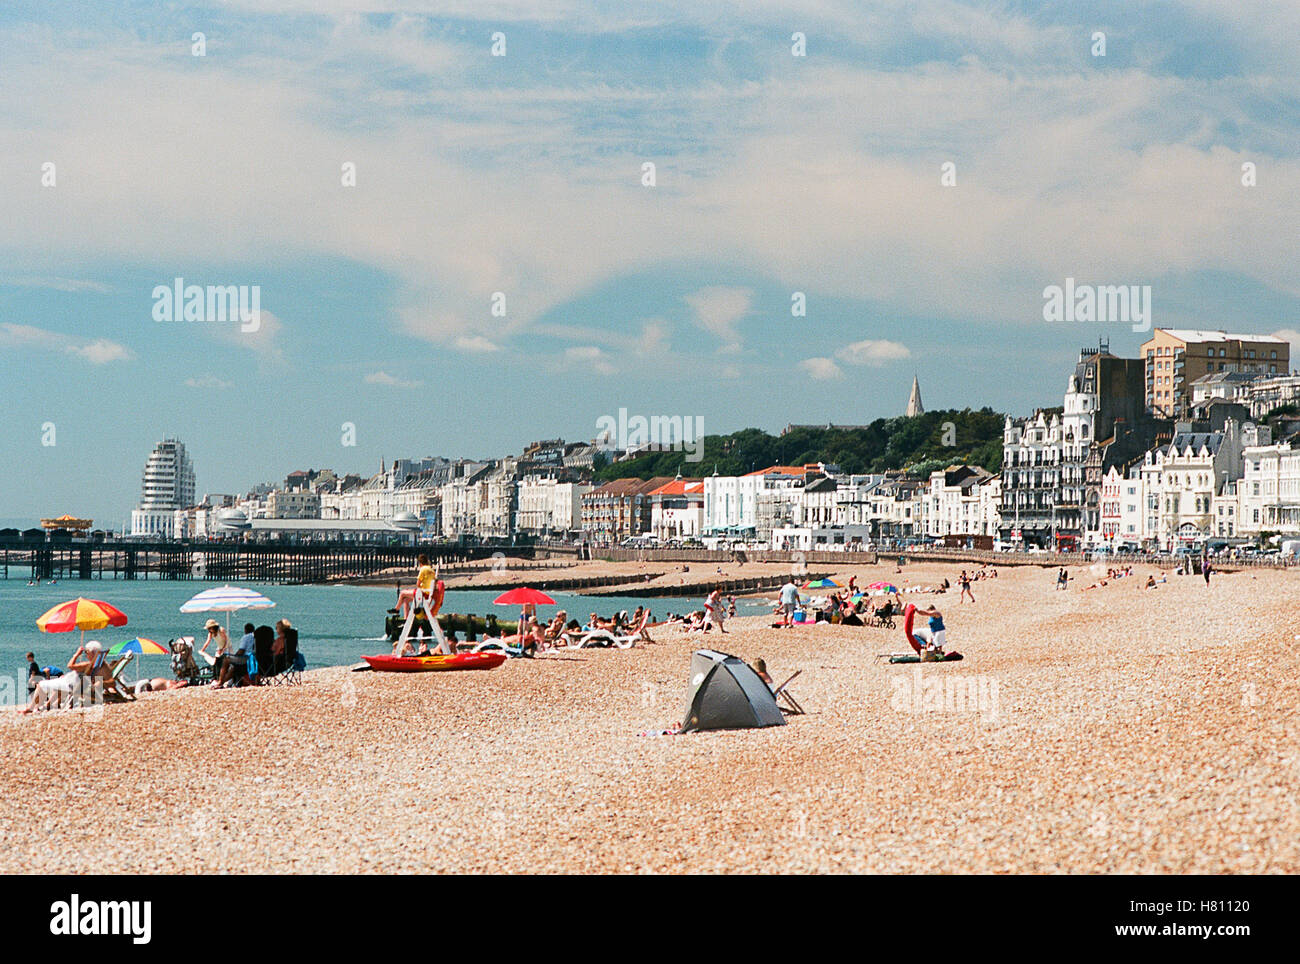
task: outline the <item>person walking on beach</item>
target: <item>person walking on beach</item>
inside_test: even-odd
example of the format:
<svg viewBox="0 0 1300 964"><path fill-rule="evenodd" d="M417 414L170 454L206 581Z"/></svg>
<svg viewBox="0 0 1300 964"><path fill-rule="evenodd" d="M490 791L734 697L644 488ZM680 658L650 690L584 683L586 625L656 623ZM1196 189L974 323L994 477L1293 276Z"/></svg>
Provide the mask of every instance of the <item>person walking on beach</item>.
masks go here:
<svg viewBox="0 0 1300 964"><path fill-rule="evenodd" d="M719 588L715 588L707 597L704 604L705 609L704 632L708 633L715 624L722 634L727 634L723 624L725 619L721 601L721 593Z"/></svg>
<svg viewBox="0 0 1300 964"><path fill-rule="evenodd" d="M959 576L958 582L960 589L959 600L959 604L965 601L965 597L969 596L971 603L975 601L971 587L971 579L963 568Z"/></svg>
<svg viewBox="0 0 1300 964"><path fill-rule="evenodd" d="M1209 587L1212 568L1208 558L1203 558L1202 565L1202 571L1204 580L1207 587Z"/></svg>
<svg viewBox="0 0 1300 964"><path fill-rule="evenodd" d="M799 592L793 580L788 579L781 589L779 595L782 619L781 627L786 628L793 625L793 614L799 602Z"/></svg>

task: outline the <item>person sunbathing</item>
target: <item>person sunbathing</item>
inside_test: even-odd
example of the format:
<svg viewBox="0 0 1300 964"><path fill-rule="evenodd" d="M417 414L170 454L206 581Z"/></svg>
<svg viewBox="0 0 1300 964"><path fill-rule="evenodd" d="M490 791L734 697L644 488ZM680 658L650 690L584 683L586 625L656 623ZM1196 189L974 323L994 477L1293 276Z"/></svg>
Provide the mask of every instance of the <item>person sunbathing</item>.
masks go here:
<svg viewBox="0 0 1300 964"><path fill-rule="evenodd" d="M188 681L184 680L160 678L143 679L134 684L130 688L136 696L146 692L157 692L173 690L188 687Z"/></svg>
<svg viewBox="0 0 1300 964"><path fill-rule="evenodd" d="M539 623L534 619L530 619L522 628L522 632L502 636L499 640L503 647L518 647L524 657L531 657L546 644L545 635Z"/></svg>

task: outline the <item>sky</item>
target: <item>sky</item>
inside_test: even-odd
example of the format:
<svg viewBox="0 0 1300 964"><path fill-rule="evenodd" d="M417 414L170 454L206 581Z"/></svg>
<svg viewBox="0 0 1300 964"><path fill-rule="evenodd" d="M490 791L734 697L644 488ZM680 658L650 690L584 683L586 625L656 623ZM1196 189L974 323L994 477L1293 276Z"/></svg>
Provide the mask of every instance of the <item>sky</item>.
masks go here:
<svg viewBox="0 0 1300 964"><path fill-rule="evenodd" d="M1154 325L1277 333L1300 344L1300 5L1286 0L1029 3L944 0L633 2L467 0L368 7L329 0L78 3L10 1L0 6L0 451L0 521L73 513L115 528L135 505L146 455L165 434L183 439L195 462L199 492L239 492L307 466L368 473L397 456L500 457L538 438L592 439L602 414L699 416L708 434L797 423L858 423L902 413L915 374L928 408L989 406L1018 415L1059 402L1078 350L1106 337L1116 354L1135 355L1145 337L1125 322L1045 322L1044 287L1077 283L1151 285ZM184 284L257 286L261 312L256 332L229 320L156 320L154 290Z"/></svg>

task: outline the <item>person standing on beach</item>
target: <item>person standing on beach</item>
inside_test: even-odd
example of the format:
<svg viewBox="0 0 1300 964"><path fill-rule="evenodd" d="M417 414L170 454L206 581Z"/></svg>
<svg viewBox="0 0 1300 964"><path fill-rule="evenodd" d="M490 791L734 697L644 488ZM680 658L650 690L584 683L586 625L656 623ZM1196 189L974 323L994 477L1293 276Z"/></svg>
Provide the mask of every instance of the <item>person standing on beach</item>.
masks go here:
<svg viewBox="0 0 1300 964"><path fill-rule="evenodd" d="M715 588L707 597L704 604L705 610L704 632L708 632L716 624L721 634L727 634L724 625L724 615L721 600L721 593L719 588Z"/></svg>
<svg viewBox="0 0 1300 964"><path fill-rule="evenodd" d="M1212 567L1207 557L1202 560L1202 571L1204 580L1207 587L1210 585L1210 580L1212 569Z"/></svg>
<svg viewBox="0 0 1300 964"><path fill-rule="evenodd" d="M36 663L33 651L26 654L26 659L28 663L27 676L27 689L28 693L33 692L40 681L49 678L49 674Z"/></svg>
<svg viewBox="0 0 1300 964"><path fill-rule="evenodd" d="M975 601L971 587L971 581L964 568L959 575L958 583L960 587L959 604L965 601L965 597L969 596L971 602L974 603Z"/></svg>
<svg viewBox="0 0 1300 964"><path fill-rule="evenodd" d="M228 631L215 619L209 618L204 625L208 635L199 652L206 652L209 645L215 640L217 644L213 666L214 675L220 676L222 665L229 654L231 646Z"/></svg>
<svg viewBox="0 0 1300 964"><path fill-rule="evenodd" d="M781 627L786 628L793 625L793 615L799 601L798 589L793 580L788 580L781 588L779 595L782 618Z"/></svg>

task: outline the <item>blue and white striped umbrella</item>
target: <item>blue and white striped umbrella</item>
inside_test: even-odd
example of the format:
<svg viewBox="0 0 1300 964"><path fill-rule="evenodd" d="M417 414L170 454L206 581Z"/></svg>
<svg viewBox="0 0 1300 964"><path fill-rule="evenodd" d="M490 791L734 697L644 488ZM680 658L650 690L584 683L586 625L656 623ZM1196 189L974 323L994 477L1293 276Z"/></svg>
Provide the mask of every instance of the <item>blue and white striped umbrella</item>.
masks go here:
<svg viewBox="0 0 1300 964"><path fill-rule="evenodd" d="M204 590L179 607L181 613L211 612L231 612L243 609L260 609L273 608L276 604L262 594L250 589L226 585L221 587Z"/></svg>

